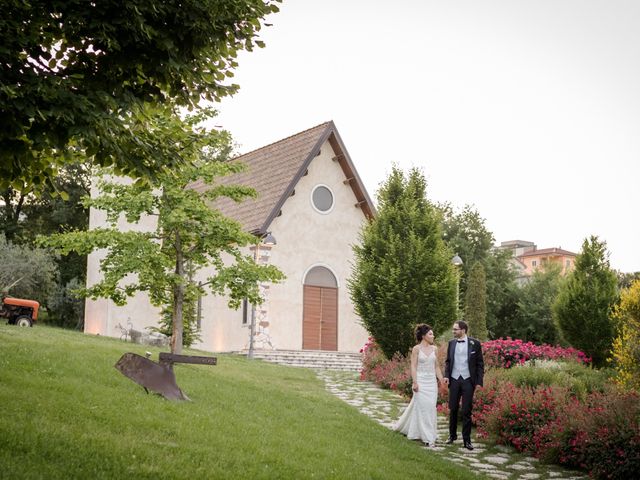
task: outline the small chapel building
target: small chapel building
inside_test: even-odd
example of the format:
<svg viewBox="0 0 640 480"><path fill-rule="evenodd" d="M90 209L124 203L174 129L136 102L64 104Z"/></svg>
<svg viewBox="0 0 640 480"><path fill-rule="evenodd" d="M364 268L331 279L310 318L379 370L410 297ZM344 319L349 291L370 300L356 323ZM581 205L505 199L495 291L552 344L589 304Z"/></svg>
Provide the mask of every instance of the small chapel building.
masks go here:
<svg viewBox="0 0 640 480"><path fill-rule="evenodd" d="M264 303L254 307L245 302L237 311L227 307L227 298L211 295L202 297L198 309L201 341L193 347L212 352L244 351L248 349L252 313L255 319L254 347L258 350L310 350L357 352L365 343L368 335L354 309L347 286L354 258L352 246L357 243L363 224L374 216L374 206L354 166L334 123L330 121L238 157L248 168L245 172L221 179L224 183L242 184L256 189L259 197L236 203L226 198L215 204L223 214L240 222L246 230L260 238L276 239L273 246L261 242L257 252L252 248L248 251L258 262L276 265L287 277L282 283L260 285ZM160 311L151 305L144 294L137 294L127 305L120 307L105 299L86 301L85 332L118 338L127 327L143 332L146 327L157 326ZM100 279L100 252L89 255L87 281L89 285ZM90 217L90 228L96 228L104 222L104 216L92 210ZM195 183L192 188L207 188L204 184Z"/></svg>

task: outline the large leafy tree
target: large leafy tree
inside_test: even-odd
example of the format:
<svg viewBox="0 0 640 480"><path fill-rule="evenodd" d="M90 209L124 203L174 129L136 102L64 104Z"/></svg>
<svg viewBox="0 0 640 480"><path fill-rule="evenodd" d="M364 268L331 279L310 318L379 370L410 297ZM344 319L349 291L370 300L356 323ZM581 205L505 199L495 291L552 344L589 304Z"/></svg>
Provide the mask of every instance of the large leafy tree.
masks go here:
<svg viewBox="0 0 640 480"><path fill-rule="evenodd" d="M178 155L186 160L171 171L164 170L158 173L153 181L121 182L106 176L98 185L101 194L86 200L85 205L105 211L109 227L57 234L42 241L66 254L71 251L86 254L98 248L106 248L106 255L101 262L102 280L85 290L84 294L93 298L105 297L123 305L128 297L139 291L145 291L153 304L170 310L172 327L171 349L175 354L182 350L185 302L204 292L204 287L190 280L191 275L207 267L214 267L215 272L205 282L214 294L229 294L229 306L236 309L244 297L254 304L261 303L257 283L265 281L278 281L284 277L275 266L258 266L242 248L256 242L256 237L244 231L239 223L222 215L212 204L219 197L228 197L238 202L255 195L255 191L245 186L220 184L215 181L221 176L242 171L243 165L228 160L231 138L224 132L208 131L198 126L210 111L182 119L166 109L159 109L148 115L144 123L136 126L138 133L146 142L153 143L157 153L165 157ZM156 227L150 231L143 229L124 230L117 225L120 217L135 225L144 215L156 218ZM189 188L192 183L199 180L207 186L206 190Z"/></svg>
<svg viewBox="0 0 640 480"><path fill-rule="evenodd" d="M610 316L617 299L617 279L609 264L606 242L599 240L596 235L584 240L581 251L575 262L575 267L562 284L553 307L553 314L564 340L592 357L594 365L603 366L610 352L614 334L614 326Z"/></svg>
<svg viewBox="0 0 640 480"><path fill-rule="evenodd" d="M487 310L486 293L486 277L484 268L481 262L476 262L471 269L466 293L465 308L465 320L469 323L470 334L483 341L488 339L488 335L486 319Z"/></svg>
<svg viewBox="0 0 640 480"><path fill-rule="evenodd" d="M73 150L78 149L101 165L116 165L119 173L141 176L153 174L161 164L171 166L181 158L161 158L153 154L153 143L145 144L129 127L146 104L169 102L193 108L202 99L217 100L236 91L237 85L226 83L236 65L237 52L263 45L257 38L265 16L278 10L273 1L255 0L168 0L128 1L8 0L3 2L0 20L0 188L43 183L54 177L58 166L70 160Z"/></svg>
<svg viewBox="0 0 640 480"><path fill-rule="evenodd" d="M518 303L518 310L517 321L513 322L506 335L536 343L545 343L554 345L560 342L560 336L552 314L552 306L556 298L561 281L561 265L549 262L544 267L535 271L529 280L521 289L521 293Z"/></svg>
<svg viewBox="0 0 640 480"><path fill-rule="evenodd" d="M460 292L464 295L472 266L479 262L485 262L491 251L494 243L494 236L486 227L485 220L474 207L467 205L460 211L456 211L449 202L437 206L442 213L443 225L443 239L451 249L463 259L462 269L464 273L461 278L460 285Z"/></svg>
<svg viewBox="0 0 640 480"><path fill-rule="evenodd" d="M487 313L486 320L489 336L493 338L503 335L515 319L518 290L515 280L515 273L510 265L511 257L510 252L493 248L495 241L493 234L486 226L485 220L473 206L467 205L458 212L450 203L438 204L443 220L443 238L450 249L461 257L463 262L460 280L460 298L466 298L466 291L472 267L478 262L482 264L485 271L486 279Z"/></svg>
<svg viewBox="0 0 640 480"><path fill-rule="evenodd" d="M354 246L355 260L349 284L350 293L357 312L366 328L377 341L386 356L390 358L397 352L404 355L415 342L412 331L415 324L423 322L431 324L438 334L455 319L455 276L450 262L452 254L442 240L440 216L434 206L428 201L426 193L426 180L420 171L413 169L406 175L394 166L391 173L378 192L378 215L362 228L359 245Z"/></svg>

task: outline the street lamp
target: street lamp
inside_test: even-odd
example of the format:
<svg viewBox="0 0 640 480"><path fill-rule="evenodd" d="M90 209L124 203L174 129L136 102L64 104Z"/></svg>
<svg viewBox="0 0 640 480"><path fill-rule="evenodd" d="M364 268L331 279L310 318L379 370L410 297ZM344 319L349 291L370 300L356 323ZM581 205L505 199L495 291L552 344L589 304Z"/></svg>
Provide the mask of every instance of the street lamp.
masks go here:
<svg viewBox="0 0 640 480"><path fill-rule="evenodd" d="M461 257L456 254L451 260L451 263L454 265L456 274L456 320L459 319L459 286L460 278L459 269L463 264Z"/></svg>
<svg viewBox="0 0 640 480"><path fill-rule="evenodd" d="M277 244L275 237L269 231L263 235L259 237L254 249L254 262L257 266L258 264L260 246L263 245L271 247ZM252 304L251 313L251 319L249 337L249 347L247 356L250 360L254 358L254 345L256 322L256 309L254 304Z"/></svg>

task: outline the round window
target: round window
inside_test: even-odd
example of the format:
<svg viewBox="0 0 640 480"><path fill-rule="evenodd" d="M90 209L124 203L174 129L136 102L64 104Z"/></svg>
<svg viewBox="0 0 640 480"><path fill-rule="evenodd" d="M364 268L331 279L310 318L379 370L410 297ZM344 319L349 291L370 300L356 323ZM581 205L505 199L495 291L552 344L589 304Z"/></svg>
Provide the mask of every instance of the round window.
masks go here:
<svg viewBox="0 0 640 480"><path fill-rule="evenodd" d="M323 213L328 213L332 209L333 205L333 195L330 189L326 186L320 185L313 190L312 197L313 206L319 211Z"/></svg>

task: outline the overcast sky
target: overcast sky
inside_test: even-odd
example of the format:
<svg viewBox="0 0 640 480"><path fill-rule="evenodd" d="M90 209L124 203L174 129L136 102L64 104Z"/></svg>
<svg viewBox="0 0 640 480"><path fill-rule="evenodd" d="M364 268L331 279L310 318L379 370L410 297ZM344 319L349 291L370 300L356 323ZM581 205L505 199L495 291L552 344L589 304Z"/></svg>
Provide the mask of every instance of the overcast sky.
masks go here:
<svg viewBox="0 0 640 480"><path fill-rule="evenodd" d="M429 182L428 198L436 202L448 201L458 208L473 203L498 242L515 239L534 241L539 248L560 247L579 253L583 238L593 234L607 241L612 267L624 271L640 271L640 1L634 0L433 0L358 1L352 0L284 0L280 12L267 20L274 25L262 31L267 47L240 56L234 81L240 84L241 92L219 104L220 115L216 122L231 132L243 153L333 119L371 198L396 162L404 171L414 166L421 168Z"/></svg>

